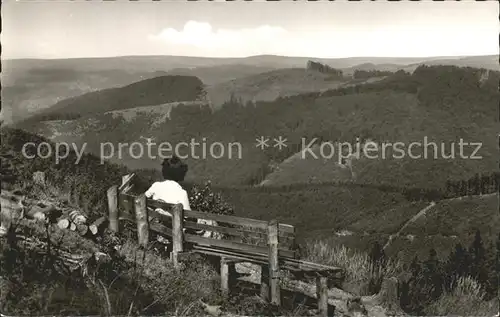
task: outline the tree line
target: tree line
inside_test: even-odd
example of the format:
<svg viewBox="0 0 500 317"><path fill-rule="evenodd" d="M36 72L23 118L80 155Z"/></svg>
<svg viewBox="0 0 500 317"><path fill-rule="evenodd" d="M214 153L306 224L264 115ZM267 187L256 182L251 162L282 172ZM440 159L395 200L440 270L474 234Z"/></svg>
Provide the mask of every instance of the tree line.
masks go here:
<svg viewBox="0 0 500 317"><path fill-rule="evenodd" d="M320 63L321 62L316 62L309 60L307 63L306 69L311 70L317 71L321 73L331 75L335 77L336 78L342 78L343 76L343 71L339 69L334 68L328 65Z"/></svg>
<svg viewBox="0 0 500 317"><path fill-rule="evenodd" d="M370 70L355 70L353 74L353 78L356 79L366 79L374 77L379 77L388 76L393 74L395 73L390 71Z"/></svg>
<svg viewBox="0 0 500 317"><path fill-rule="evenodd" d="M475 176L466 180L448 181L447 180L446 185L445 196L450 198L471 195L478 195L495 193L499 191L500 172L495 172L488 174L475 174Z"/></svg>

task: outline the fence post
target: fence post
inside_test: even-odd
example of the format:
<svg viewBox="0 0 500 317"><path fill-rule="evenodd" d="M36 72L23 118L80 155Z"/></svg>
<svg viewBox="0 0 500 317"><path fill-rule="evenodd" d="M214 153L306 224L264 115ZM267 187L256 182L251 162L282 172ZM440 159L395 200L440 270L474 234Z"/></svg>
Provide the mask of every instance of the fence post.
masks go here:
<svg viewBox="0 0 500 317"><path fill-rule="evenodd" d="M118 221L119 216L118 205L118 187L119 186L115 185L109 188L107 192L108 209L109 213L109 228L111 231L118 232L119 230L119 225Z"/></svg>
<svg viewBox="0 0 500 317"><path fill-rule="evenodd" d="M140 246L147 247L149 240L149 229L148 214L146 206L146 198L144 194L142 194L135 199L135 213L137 226L138 242Z"/></svg>
<svg viewBox="0 0 500 317"><path fill-rule="evenodd" d="M328 292L327 277L325 276L318 275L316 278L316 289L318 305L318 312L320 317L328 317Z"/></svg>
<svg viewBox="0 0 500 317"><path fill-rule="evenodd" d="M268 225L268 233L269 255L269 279L271 303L278 306L281 304L279 272L278 251L278 222L275 220L271 220Z"/></svg>
<svg viewBox="0 0 500 317"><path fill-rule="evenodd" d="M184 212L182 204L175 204L172 209L172 248L171 259L173 263L175 268L180 268L179 257L179 253L183 253L183 230Z"/></svg>

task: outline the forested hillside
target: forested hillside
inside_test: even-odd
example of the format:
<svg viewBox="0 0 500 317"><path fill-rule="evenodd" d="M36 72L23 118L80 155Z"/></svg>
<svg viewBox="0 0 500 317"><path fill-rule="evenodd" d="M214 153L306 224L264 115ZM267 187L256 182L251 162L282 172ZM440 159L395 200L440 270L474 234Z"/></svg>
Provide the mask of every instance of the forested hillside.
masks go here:
<svg viewBox="0 0 500 317"><path fill-rule="evenodd" d="M292 186L251 188L247 187L214 188L229 205L236 215L267 220L274 218L296 226L302 256L321 263L344 266L350 274L343 287L356 287L356 293L367 294L377 291L381 276L388 274L398 274L403 287L399 291L400 304L406 312L414 314L431 313L460 309L448 300L466 300L482 312L494 310L495 278L492 260L496 251L494 243L498 221L493 207L498 198L494 195L442 201L429 211L428 218L419 219L408 226L384 252L379 246L406 223L426 205L425 198L426 189L400 188L375 184L370 185L339 183L314 185L298 184ZM125 167L107 163L101 164L99 158L91 155L85 155L79 163L75 164L77 157L74 151L58 165L52 160L38 158L28 159L21 155L21 147L28 142L53 144L46 139L18 130L2 128L2 167L6 166L4 156L15 171L19 185L30 183L33 172L40 170L44 171L49 185L59 188L61 195L72 195L90 219L96 219L106 212L106 190L109 186L120 183L121 176L129 172ZM467 182L448 183L448 189L466 188L468 193L477 195L474 188L480 191L486 184L477 176ZM154 171L138 171L135 193L143 192L157 177ZM473 294L457 295L446 292L461 290L450 277L465 280L478 290ZM443 199L439 194L430 191L428 199ZM436 292L426 293L427 287L437 287ZM380 273L371 272L372 266L379 266ZM124 296L115 294L116 288L110 289L111 296ZM350 251L339 249L339 245L348 246ZM429 270L430 264L439 269ZM193 190L186 186L192 197ZM439 305L452 305L445 309ZM462 245L470 245L467 251ZM29 150L28 155L35 154Z"/></svg>
<svg viewBox="0 0 500 317"><path fill-rule="evenodd" d="M446 181L465 180L480 174L487 174L497 170L497 103L499 96L497 88L499 73L470 68L460 68L452 66L421 66L412 74L398 72L379 82L281 98L269 102L241 103L235 98L231 99L215 112L208 107L179 106L171 110L169 119L163 124L151 126L155 116L139 115L130 123L109 115L93 117L99 122L100 129L87 129L80 138L80 142L88 142L88 149L98 150L100 142L124 142L141 141L140 137L154 138L156 144L167 141L173 144L184 141L189 143L193 137L199 143L205 138L207 144L237 142L241 144L241 159L227 157L217 158L187 159L191 169L190 176L193 181L211 179L215 184L226 185L258 184L273 171L273 167L299 151L314 139L319 146L323 142L349 142L355 146L357 138L377 142L401 142L407 146L412 142L435 142L437 147L430 145L427 150L427 158L394 158L388 147L385 159L362 158L352 161L352 168L356 175L355 182L446 189ZM333 173L324 171L338 168L337 156L323 161L318 168L305 172L303 176L291 175L292 171L280 170L279 184L319 182L337 181L328 177ZM287 139L287 147L280 149L272 146L264 150L255 147L256 138L266 136L272 139L281 136ZM160 163L148 157L132 158L125 155L118 160L135 168L153 168ZM483 142L475 155L481 159L467 159L475 152L476 146L465 146L460 158L459 140L468 143ZM424 146L412 148L413 155L424 155ZM454 146L455 159L442 158L441 141L445 155L449 156ZM308 155L306 160L317 160ZM319 165L315 161L310 165Z"/></svg>
<svg viewBox="0 0 500 317"><path fill-rule="evenodd" d="M51 120L72 120L87 115L95 115L109 111L126 109L135 107L157 105L174 102L183 101L196 101L204 98L204 93L203 84L197 77L176 75L178 76L162 76L144 80L123 87L106 89L88 93L72 98L63 100L48 109L42 111L36 115L28 119L28 123Z"/></svg>

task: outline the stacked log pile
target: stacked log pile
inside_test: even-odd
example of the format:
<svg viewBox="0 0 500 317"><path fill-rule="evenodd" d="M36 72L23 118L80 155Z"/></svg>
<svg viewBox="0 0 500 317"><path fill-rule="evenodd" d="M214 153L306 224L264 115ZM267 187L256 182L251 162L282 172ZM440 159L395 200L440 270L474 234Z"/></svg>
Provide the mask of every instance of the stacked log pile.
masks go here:
<svg viewBox="0 0 500 317"><path fill-rule="evenodd" d="M56 224L61 229L65 229L77 232L81 237L90 237L95 236L103 232L108 218L102 217L89 224L85 215L80 210L68 208L61 208L52 202L38 202L30 203L28 199L25 199L25 195L19 191L10 191L1 189L1 210L2 228L0 231L0 236L5 235L9 228L17 223L21 219L26 219L38 222L42 222L48 224Z"/></svg>
<svg viewBox="0 0 500 317"><path fill-rule="evenodd" d="M12 225L13 227L21 219L28 219L37 222L42 222L48 224L56 224L61 229L65 229L73 231L84 237L91 237L96 236L104 231L107 221L107 217L102 217L96 220L92 223L88 223L87 217L80 210L69 207L67 202L61 204L60 201L53 201L52 197L48 197L43 201L37 201L26 198L28 194L20 190L16 190L2 186L1 195L1 220L0 236L4 236ZM0 174L2 182L15 180L15 171L13 166L14 153L6 151L0 152L1 168ZM46 181L45 172L38 171L32 174L33 184L43 187L46 187ZM16 185L10 181L12 186Z"/></svg>
<svg viewBox="0 0 500 317"><path fill-rule="evenodd" d="M67 217L62 217L58 220L57 224L60 229L66 229L77 232L81 236L95 236L103 232L107 220L106 217L101 217L96 220L90 224L87 223L87 218L78 210L73 210L68 213Z"/></svg>

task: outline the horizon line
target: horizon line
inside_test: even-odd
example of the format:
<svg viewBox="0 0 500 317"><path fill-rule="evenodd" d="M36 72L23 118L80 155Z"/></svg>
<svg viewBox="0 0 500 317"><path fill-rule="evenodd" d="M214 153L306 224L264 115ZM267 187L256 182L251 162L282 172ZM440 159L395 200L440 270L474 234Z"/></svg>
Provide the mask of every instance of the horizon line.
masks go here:
<svg viewBox="0 0 500 317"><path fill-rule="evenodd" d="M442 55L420 56L358 56L336 57L325 57L303 56L294 56L270 54L252 55L240 57L229 56L225 57L196 56L188 55L127 55L105 56L100 56L70 57L66 58L62 57L56 58L41 58L33 57L11 58L0 58L4 61L27 60L64 60L87 59L100 59L140 57L179 57L188 58L211 59L247 59L259 57L269 57L292 58L328 59L344 59L367 58L384 58L407 59L426 59L433 58L437 59L448 58L457 58L457 59L469 57L479 57L500 56L497 52L493 54L469 55Z"/></svg>

